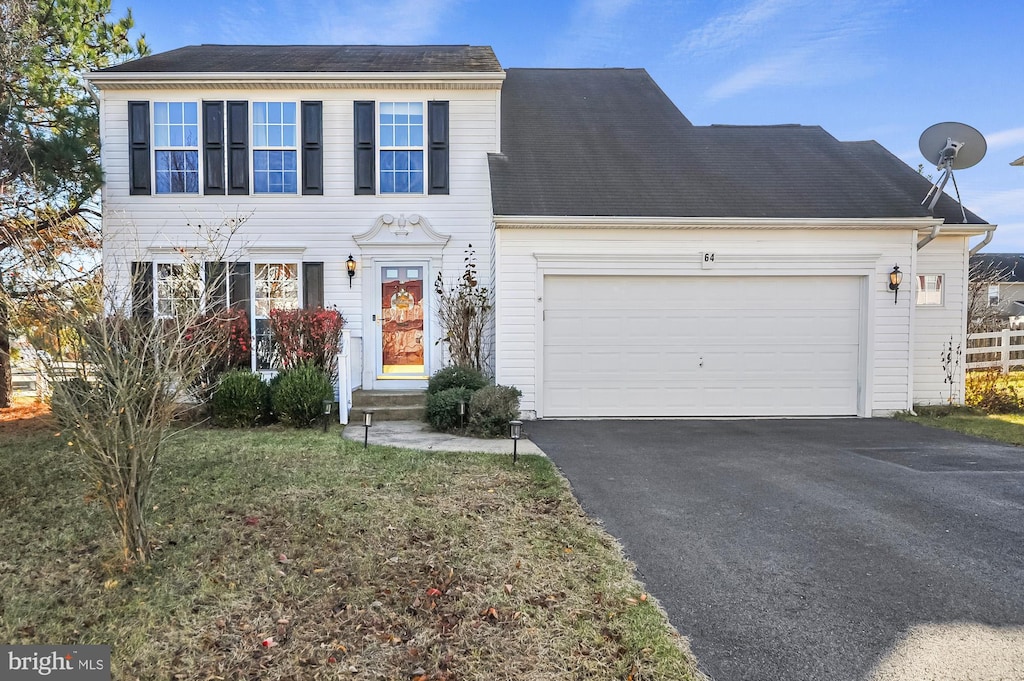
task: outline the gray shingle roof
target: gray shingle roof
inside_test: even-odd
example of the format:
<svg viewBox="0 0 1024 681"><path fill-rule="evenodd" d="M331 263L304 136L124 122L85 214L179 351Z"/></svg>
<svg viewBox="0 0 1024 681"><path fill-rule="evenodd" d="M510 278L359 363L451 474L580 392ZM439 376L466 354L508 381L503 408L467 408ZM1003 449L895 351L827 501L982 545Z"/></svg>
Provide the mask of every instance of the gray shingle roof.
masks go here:
<svg viewBox="0 0 1024 681"><path fill-rule="evenodd" d="M970 280L1012 283L1024 283L1024 255L1011 253L984 253L970 256Z"/></svg>
<svg viewBox="0 0 1024 681"><path fill-rule="evenodd" d="M98 73L263 73L338 72L361 73L418 73L501 72L502 68L491 47L462 45L396 46L363 45L351 46L316 45L218 45L204 44L184 47L144 57L102 70Z"/></svg>
<svg viewBox="0 0 1024 681"><path fill-rule="evenodd" d="M931 183L875 142L840 142L817 126L692 126L643 69L508 69L502 91L502 153L489 156L494 213L498 215L799 218L892 218L929 216L921 203ZM936 214L958 223L963 221L957 202L944 195L936 206ZM979 217L968 211L968 222L983 223Z"/></svg>

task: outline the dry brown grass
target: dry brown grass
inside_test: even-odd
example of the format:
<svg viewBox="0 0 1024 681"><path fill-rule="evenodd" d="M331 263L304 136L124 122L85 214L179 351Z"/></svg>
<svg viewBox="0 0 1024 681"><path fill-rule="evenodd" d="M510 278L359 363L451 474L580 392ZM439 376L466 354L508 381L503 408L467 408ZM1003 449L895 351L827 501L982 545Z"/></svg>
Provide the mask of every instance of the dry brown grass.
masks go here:
<svg viewBox="0 0 1024 681"><path fill-rule="evenodd" d="M645 595L614 542L587 519L548 461L528 456L513 468L507 457L421 453L384 447L364 449L330 434L277 430L188 432L163 453L151 517L159 547L151 567L121 573L101 509L82 505L82 482L71 472L73 449L43 429L34 435L0 436L12 474L0 481L0 511L7 520L0 531L0 638L13 643L110 643L116 679L414 679L421 681L488 679L697 679L693 661L653 600Z"/></svg>

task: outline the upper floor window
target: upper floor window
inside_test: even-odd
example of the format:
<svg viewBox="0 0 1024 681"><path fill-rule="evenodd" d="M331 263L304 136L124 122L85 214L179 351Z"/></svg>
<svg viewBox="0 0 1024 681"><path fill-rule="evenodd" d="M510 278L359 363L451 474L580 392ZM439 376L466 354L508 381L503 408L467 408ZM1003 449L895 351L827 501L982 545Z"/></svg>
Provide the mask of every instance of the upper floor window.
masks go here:
<svg viewBox="0 0 1024 681"><path fill-rule="evenodd" d="M928 274L917 275L917 305L942 305L943 276L939 274L932 275Z"/></svg>
<svg viewBox="0 0 1024 681"><path fill-rule="evenodd" d="M253 186L254 193L297 193L298 183L297 160L297 141L296 102L252 102Z"/></svg>
<svg viewBox="0 0 1024 681"><path fill-rule="evenodd" d="M196 102L153 102L153 129L156 193L199 193L199 139L198 108Z"/></svg>
<svg viewBox="0 0 1024 681"><path fill-rule="evenodd" d="M380 163L380 193L399 193L420 194L424 193L424 104L420 102L381 102L380 107L379 130L378 138Z"/></svg>
<svg viewBox="0 0 1024 681"><path fill-rule="evenodd" d="M1000 301L1000 293L998 284L992 284L988 286L988 304L991 306L998 305Z"/></svg>

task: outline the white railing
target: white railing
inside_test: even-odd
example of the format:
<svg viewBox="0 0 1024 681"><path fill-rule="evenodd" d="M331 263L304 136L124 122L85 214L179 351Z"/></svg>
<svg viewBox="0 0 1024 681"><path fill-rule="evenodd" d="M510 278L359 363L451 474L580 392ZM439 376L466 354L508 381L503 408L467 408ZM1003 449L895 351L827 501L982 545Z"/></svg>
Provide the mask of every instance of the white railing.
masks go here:
<svg viewBox="0 0 1024 681"><path fill-rule="evenodd" d="M985 333L968 334L968 346L964 353L964 365L967 370L986 368L999 368L1004 374L1013 369L1024 369L1024 330L1007 330Z"/></svg>
<svg viewBox="0 0 1024 681"><path fill-rule="evenodd" d="M339 406L339 422L347 426L352 403L352 381L350 361L351 353L351 331L342 330L341 349L337 356L337 399Z"/></svg>

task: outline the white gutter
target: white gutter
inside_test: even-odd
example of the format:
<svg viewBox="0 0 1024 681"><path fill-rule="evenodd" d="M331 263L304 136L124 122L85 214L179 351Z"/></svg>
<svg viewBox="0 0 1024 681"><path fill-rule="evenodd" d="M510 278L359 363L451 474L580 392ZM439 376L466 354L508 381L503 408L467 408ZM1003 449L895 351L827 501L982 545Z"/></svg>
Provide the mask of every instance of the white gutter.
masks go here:
<svg viewBox="0 0 1024 681"><path fill-rule="evenodd" d="M985 246L992 241L996 227L995 225L991 225L989 229L986 230L983 240L969 250L969 256L974 256Z"/></svg>
<svg viewBox="0 0 1024 681"><path fill-rule="evenodd" d="M798 229L920 230L931 229L942 222L932 218L878 218L864 219L842 218L782 218L698 217L576 216L495 215L494 221L497 228L578 228L587 229L598 228L699 229L728 228L773 230Z"/></svg>
<svg viewBox="0 0 1024 681"><path fill-rule="evenodd" d="M917 243L917 250L920 250L926 245L936 238L939 234L944 223L937 223L932 229L931 233L923 239Z"/></svg>

